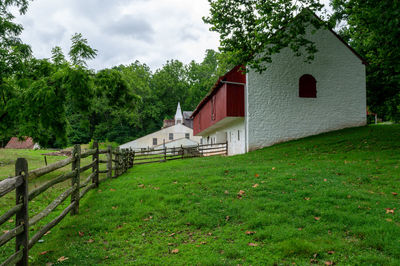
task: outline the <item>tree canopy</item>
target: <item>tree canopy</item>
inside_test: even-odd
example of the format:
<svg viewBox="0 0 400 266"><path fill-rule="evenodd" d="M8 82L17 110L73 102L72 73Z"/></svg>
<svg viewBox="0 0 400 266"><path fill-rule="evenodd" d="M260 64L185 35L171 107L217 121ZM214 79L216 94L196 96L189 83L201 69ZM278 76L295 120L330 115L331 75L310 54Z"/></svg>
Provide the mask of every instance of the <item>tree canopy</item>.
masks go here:
<svg viewBox="0 0 400 266"><path fill-rule="evenodd" d="M245 64L254 68L261 72L266 69L265 62L271 62L273 54L279 53L282 48L289 47L298 56L304 56L305 61L311 61L316 50L314 43L310 41L305 37L307 24L308 26L311 22L317 29L324 25L323 21L314 19L309 19L313 16L313 12L317 12L323 10L323 5L317 0L299 0L295 1L287 0L209 0L211 8L209 17L203 17L203 21L211 25L210 30L220 33L220 48L223 53L230 57L230 61L236 65ZM295 19L296 23L292 23Z"/></svg>

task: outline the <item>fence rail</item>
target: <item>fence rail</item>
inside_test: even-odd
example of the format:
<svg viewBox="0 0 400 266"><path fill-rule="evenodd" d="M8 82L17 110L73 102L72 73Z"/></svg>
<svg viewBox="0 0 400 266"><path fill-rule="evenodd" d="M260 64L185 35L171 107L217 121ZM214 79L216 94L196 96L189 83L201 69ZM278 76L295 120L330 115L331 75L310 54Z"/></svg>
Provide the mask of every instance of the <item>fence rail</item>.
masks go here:
<svg viewBox="0 0 400 266"><path fill-rule="evenodd" d="M189 146L185 147L183 146L170 148L166 147L161 149L145 149L137 150L127 149L119 151L115 151L114 155L118 156L122 155L124 151L128 153L132 157L133 165L164 162L167 161L181 159L198 157L218 155L228 155L228 143L205 144L194 146Z"/></svg>
<svg viewBox="0 0 400 266"><path fill-rule="evenodd" d="M15 190L16 200L15 206L5 212L0 218L0 226L15 215L15 227L7 232L0 236L0 247L15 238L16 247L14 252L0 265L28 265L28 252L49 230L55 226L69 213L73 215L79 214L79 202L87 192L96 187L102 182L110 178L116 178L135 165L164 162L172 160L223 154L227 154L228 144L224 143L209 145L201 145L189 147L164 148L155 150L137 151L130 149L114 149L110 146L106 149L100 150L96 141L92 149L81 152L81 145L75 145L71 157L32 171L28 171L28 163L26 159L20 157L15 164L15 177L8 178L0 182L0 198ZM28 214L28 203L55 185L71 179L71 185L41 211L30 218ZM71 171L60 175L54 178L29 192L28 187L28 178L36 178L53 172L71 164ZM43 226L29 239L29 229L47 216L68 199L70 197L71 202L58 216ZM80 178L82 173L91 169L92 173L81 183ZM92 156L91 163L81 166L82 159ZM99 154L106 154L107 160L99 160ZM106 170L99 170L99 164L106 164ZM107 176L100 179L99 174L104 174Z"/></svg>

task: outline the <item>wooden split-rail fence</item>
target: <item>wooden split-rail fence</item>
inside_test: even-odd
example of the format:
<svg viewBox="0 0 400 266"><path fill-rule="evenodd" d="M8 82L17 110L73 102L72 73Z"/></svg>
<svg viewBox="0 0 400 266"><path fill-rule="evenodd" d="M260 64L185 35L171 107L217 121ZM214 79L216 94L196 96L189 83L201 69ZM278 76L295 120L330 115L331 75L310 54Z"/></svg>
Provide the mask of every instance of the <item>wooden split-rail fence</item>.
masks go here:
<svg viewBox="0 0 400 266"><path fill-rule="evenodd" d="M190 146L171 147L173 148L166 147L157 149L150 149L152 148L138 150L126 149L120 151L127 152L133 154L134 160L134 165L143 164L164 162L166 161L190 158L207 156L220 155L228 155L228 142L225 143L209 144Z"/></svg>
<svg viewBox="0 0 400 266"><path fill-rule="evenodd" d="M93 148L82 152L80 145L75 145L71 157L29 172L27 159L21 158L17 159L15 166L15 175L0 182L0 198L15 190L17 203L0 217L0 226L15 216L15 227L0 236L0 247L15 238L15 252L8 257L1 265L28 265L28 257L29 251L49 230L55 226L69 213L73 215L79 214L79 202L89 190L98 187L100 183L110 178L115 178L126 172L130 168L138 164L162 162L179 159L226 154L228 149L227 143L208 145L201 145L190 147L182 147L135 151L131 149L114 149L110 146L106 149L98 149L98 143L94 143ZM29 218L29 202L55 185L71 179L71 186L40 212ZM28 191L28 179L37 178L55 171L71 164L71 171L50 180L35 189ZM70 203L58 216L42 227L29 239L29 229L51 213L66 200L70 195ZM91 164L81 166L82 159L92 156ZM82 182L80 177L82 173L91 169L90 175ZM106 164L106 170L99 170L99 164ZM103 161L99 158L101 154L105 154L107 159ZM100 174L105 174L104 178L99 178Z"/></svg>

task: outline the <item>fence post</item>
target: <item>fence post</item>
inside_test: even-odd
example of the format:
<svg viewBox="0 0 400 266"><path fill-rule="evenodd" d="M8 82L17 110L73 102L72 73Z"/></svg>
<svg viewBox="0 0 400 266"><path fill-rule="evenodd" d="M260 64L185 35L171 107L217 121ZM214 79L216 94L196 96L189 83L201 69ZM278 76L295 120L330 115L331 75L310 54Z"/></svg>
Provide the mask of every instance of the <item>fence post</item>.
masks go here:
<svg viewBox="0 0 400 266"><path fill-rule="evenodd" d="M116 154L115 152L115 177L118 177L120 173L120 157L119 153L120 151L118 146L115 150Z"/></svg>
<svg viewBox="0 0 400 266"><path fill-rule="evenodd" d="M184 159L184 152L183 145L181 145L182 154L182 158L180 159Z"/></svg>
<svg viewBox="0 0 400 266"><path fill-rule="evenodd" d="M111 178L112 176L112 147L109 145L107 148L107 170L108 170L107 174L107 178Z"/></svg>
<svg viewBox="0 0 400 266"><path fill-rule="evenodd" d="M133 167L134 153L133 149L131 147L130 151L131 159L130 164L131 162L130 167L131 169Z"/></svg>
<svg viewBox="0 0 400 266"><path fill-rule="evenodd" d="M79 202L80 194L79 196L80 184L80 160L81 148L79 144L75 144L74 147L72 154L73 159L72 162L72 171L76 170L76 172L72 179L72 187L75 187L71 195L71 203L75 201L75 206L73 207L71 211L71 215L75 215L79 213Z"/></svg>
<svg viewBox="0 0 400 266"><path fill-rule="evenodd" d="M167 153L167 149L164 145L164 162L166 162L167 161L166 157Z"/></svg>
<svg viewBox="0 0 400 266"><path fill-rule="evenodd" d="M122 159L123 173L125 173L126 172L128 167L127 168L128 160L127 152L124 148L122 151Z"/></svg>
<svg viewBox="0 0 400 266"><path fill-rule="evenodd" d="M130 147L128 151L128 155L129 161L128 168L131 168L132 166L132 150Z"/></svg>
<svg viewBox="0 0 400 266"><path fill-rule="evenodd" d="M29 227L28 204L28 164L26 159L22 158L18 158L15 164L15 172L16 176L23 175L23 183L16 188L16 204L24 203L22 207L16 214L16 227L22 225L23 225L24 231L20 234L16 236L16 251L23 249L23 255L20 261L16 265L24 266L28 266L28 238Z"/></svg>
<svg viewBox="0 0 400 266"><path fill-rule="evenodd" d="M134 165L135 155L135 151L133 151L132 164L132 168Z"/></svg>
<svg viewBox="0 0 400 266"><path fill-rule="evenodd" d="M228 156L228 141L226 141L226 156Z"/></svg>
<svg viewBox="0 0 400 266"><path fill-rule="evenodd" d="M92 180L92 184L93 183L97 184L94 186L97 187L99 186L99 151L98 143L96 140L93 144L93 148L97 150L96 151L94 155L92 157L92 161L98 160L92 168L92 173L94 173Z"/></svg>

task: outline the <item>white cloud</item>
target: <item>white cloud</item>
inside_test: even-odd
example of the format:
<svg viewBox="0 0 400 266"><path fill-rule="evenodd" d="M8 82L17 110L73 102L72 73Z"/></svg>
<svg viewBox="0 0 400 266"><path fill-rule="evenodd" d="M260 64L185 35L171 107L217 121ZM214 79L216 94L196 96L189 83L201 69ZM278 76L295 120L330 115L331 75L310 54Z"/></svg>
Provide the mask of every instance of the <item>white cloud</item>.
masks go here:
<svg viewBox="0 0 400 266"><path fill-rule="evenodd" d="M218 35L208 30L208 25L203 24L202 17L208 15L208 0L189 1L185 0L59 0L34 0L30 5L27 13L17 18L17 22L21 23L25 29L21 37L23 41L31 45L35 56L39 58L49 58L51 54L51 48L55 46L61 46L66 55L69 49L71 36L77 32L82 33L92 47L98 50L98 55L95 60L88 62L90 68L100 69L121 64L128 64L137 60L147 64L154 70L160 67L169 59L177 59L186 63L192 60L202 61L206 49L218 49Z"/></svg>

